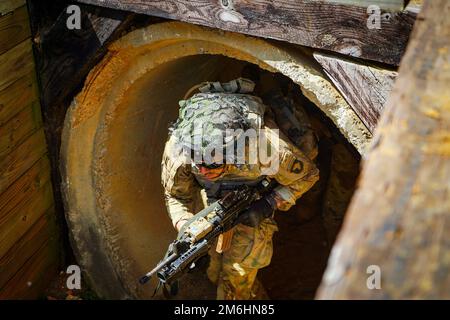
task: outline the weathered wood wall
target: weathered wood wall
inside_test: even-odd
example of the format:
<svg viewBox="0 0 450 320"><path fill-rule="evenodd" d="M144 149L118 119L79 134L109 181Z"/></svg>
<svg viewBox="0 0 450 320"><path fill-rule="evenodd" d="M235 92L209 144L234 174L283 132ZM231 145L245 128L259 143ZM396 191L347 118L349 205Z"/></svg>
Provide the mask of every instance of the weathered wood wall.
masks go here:
<svg viewBox="0 0 450 320"><path fill-rule="evenodd" d="M60 0L56 2L49 0L27 0L28 4L31 23L32 37L34 41L34 50L39 85L41 106L51 169L51 179L54 189L54 196L55 212L62 235L61 244L64 249L64 263L71 259L71 249L67 233L67 228L64 217L64 210L60 190L61 178L59 168L60 164L59 157L62 127L67 109L76 93L82 88L85 79L90 70L100 61L107 51L107 45L112 41L118 38L130 28L137 28L142 24L146 25L148 17L141 19L135 18L135 14L87 5L80 3L81 15L81 29L68 30L66 23L69 16L65 8L72 3L67 0Z"/></svg>
<svg viewBox="0 0 450 320"><path fill-rule="evenodd" d="M416 13L408 9L403 10L399 0L374 0L369 3L380 6L380 28L368 28L368 22L371 16L371 12L368 8L369 1L364 1L359 5L351 5L357 1L343 1L271 0L171 0L163 1L133 0L124 1L116 0L78 0L78 2L144 14L227 30L261 37L280 40L304 46L338 52L346 55L393 65L398 65L408 41L409 35L415 20ZM386 11L382 8L395 9L398 11Z"/></svg>
<svg viewBox="0 0 450 320"><path fill-rule="evenodd" d="M359 187L353 199L337 242L333 249L318 297L324 299L450 299L450 94L450 2L446 0L434 0L425 2L399 70L399 75L380 122L360 178ZM377 274L381 280L379 288L369 288L368 284L374 284Z"/></svg>
<svg viewBox="0 0 450 320"><path fill-rule="evenodd" d="M56 273L59 261L58 232L55 220L53 194L50 178L50 167L42 122L33 55L29 20L25 0L10 0L1 2L0 9L0 299L30 299L39 297Z"/></svg>

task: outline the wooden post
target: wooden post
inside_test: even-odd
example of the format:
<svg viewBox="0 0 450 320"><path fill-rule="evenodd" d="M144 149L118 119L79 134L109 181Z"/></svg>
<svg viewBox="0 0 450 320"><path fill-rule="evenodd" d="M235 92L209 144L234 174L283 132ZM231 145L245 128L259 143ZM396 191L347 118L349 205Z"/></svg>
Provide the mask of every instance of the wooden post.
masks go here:
<svg viewBox="0 0 450 320"><path fill-rule="evenodd" d="M401 66L395 86L380 122L368 158L364 166L359 188L354 197L341 232L335 245L317 297L321 299L450 299L450 94L450 13L450 2L446 0L426 1ZM377 289L377 276L380 276L381 289Z"/></svg>
<svg viewBox="0 0 450 320"><path fill-rule="evenodd" d="M379 68L365 64L361 64L351 61L326 54L320 53L314 53L314 57L322 66L327 74L353 109L371 132L374 132L378 120L393 86L397 73L396 71L388 70Z"/></svg>
<svg viewBox="0 0 450 320"><path fill-rule="evenodd" d="M69 30L66 25L68 15L65 9L67 4L65 0L50 8L48 3L38 0L29 0L32 29L34 40L34 51L37 64L43 119L51 166L52 181L54 188L55 212L61 226L65 228L64 213L60 190L59 154L62 128L66 112L74 96L82 87L86 76L107 51L107 45L112 41L118 38L131 23L131 18L135 14L84 5L80 5L82 26L80 30ZM65 247L69 247L69 243L65 243ZM62 241L69 241L66 237Z"/></svg>

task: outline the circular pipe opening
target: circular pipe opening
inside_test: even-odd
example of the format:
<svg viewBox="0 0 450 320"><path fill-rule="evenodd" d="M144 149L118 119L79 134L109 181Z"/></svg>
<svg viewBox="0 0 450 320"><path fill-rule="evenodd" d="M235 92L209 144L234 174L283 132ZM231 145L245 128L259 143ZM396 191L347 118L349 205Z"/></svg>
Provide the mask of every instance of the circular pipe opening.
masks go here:
<svg viewBox="0 0 450 320"><path fill-rule="evenodd" d="M323 176L320 183L303 197L291 214L284 214L278 219L284 236L275 237L275 255L272 265L261 273L261 277L270 295L276 298L310 298L319 283L328 255L328 245L334 239L327 239L320 219L342 215L352 192L358 166L358 156L351 145L362 151L370 135L365 127L306 53L293 51L264 41L236 34L220 32L181 23L163 23L133 32L113 44L104 60L91 72L82 91L75 99L66 117L61 155L62 160L63 190L67 218L73 247L79 262L88 275L92 285L101 296L111 298L151 298L152 290L147 286L140 286L137 279L157 263L176 234L166 212L160 179L162 153L167 137L169 123L177 118L179 101L192 86L203 81L226 81L241 76L243 68L250 63L259 66L264 77L263 86L275 86L282 73L286 80L296 83L299 98L306 97L315 104L306 104L316 129L322 136L318 161ZM286 265L295 265L296 261L283 261L295 255L290 250L301 252L311 251L313 275L303 272L306 280L312 281L299 291L280 290L293 281L277 282L275 276L281 268L298 275L300 266L286 269ZM203 274L193 273L184 280L180 298L215 298L214 288L208 283ZM300 230L306 226L314 246L299 245L297 234L306 234ZM333 204L327 207L318 205L326 200ZM311 220L314 224L301 224L306 220ZM300 279L294 287L302 286Z"/></svg>

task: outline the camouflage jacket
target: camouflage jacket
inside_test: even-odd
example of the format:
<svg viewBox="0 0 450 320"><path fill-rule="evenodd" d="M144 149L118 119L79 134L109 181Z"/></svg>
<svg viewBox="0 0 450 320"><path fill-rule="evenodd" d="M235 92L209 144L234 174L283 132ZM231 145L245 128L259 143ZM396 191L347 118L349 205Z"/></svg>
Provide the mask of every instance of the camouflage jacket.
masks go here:
<svg viewBox="0 0 450 320"><path fill-rule="evenodd" d="M188 219L195 213L199 191L207 184L212 185L228 181L242 183L256 181L262 177L265 168L261 162L255 165L237 165L227 164L221 176L213 181L208 181L183 157L175 156L173 150L175 144L172 134L166 143L162 161L162 182L167 209L174 226L181 220ZM319 171L312 160L289 140L280 130L277 136L278 143L273 145L272 149L278 160L278 169L274 172L265 176L275 179L279 183L270 196L275 200L278 210L286 211L294 205L297 199L310 189L319 178ZM263 129L269 141L278 127L269 115L265 115Z"/></svg>

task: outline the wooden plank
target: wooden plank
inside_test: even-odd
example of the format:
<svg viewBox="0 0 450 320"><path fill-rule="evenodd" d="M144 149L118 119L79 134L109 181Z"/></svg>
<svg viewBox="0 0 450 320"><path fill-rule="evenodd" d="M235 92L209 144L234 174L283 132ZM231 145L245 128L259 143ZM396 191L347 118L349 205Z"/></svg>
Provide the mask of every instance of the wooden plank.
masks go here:
<svg viewBox="0 0 450 320"><path fill-rule="evenodd" d="M50 181L41 188L36 191L28 201L24 201L18 206L13 209L0 217L0 257L4 256L9 249L28 231L31 227L53 204L52 187Z"/></svg>
<svg viewBox="0 0 450 320"><path fill-rule="evenodd" d="M15 10L15 9L25 5L27 1L23 0L1 0L0 3L0 16L6 14Z"/></svg>
<svg viewBox="0 0 450 320"><path fill-rule="evenodd" d="M41 298L44 291L52 279L56 278L59 261L57 237L50 236L38 250L34 252L21 267L17 268L16 272L0 290L0 299L36 299ZM48 224L39 233L35 233L30 237L31 241L42 241L43 234L48 233L52 234L52 228L44 229ZM30 253L29 243L23 242L20 248L26 254ZM54 215L54 210L50 208L46 215Z"/></svg>
<svg viewBox="0 0 450 320"><path fill-rule="evenodd" d="M22 42L18 45L4 53L5 54L0 55L0 91L5 89L19 79L29 74L34 70L34 66L32 48L31 40L29 39Z"/></svg>
<svg viewBox="0 0 450 320"><path fill-rule="evenodd" d="M39 104L35 103L29 107L24 109L4 125L0 127L0 160L11 152L28 137L42 127L42 118Z"/></svg>
<svg viewBox="0 0 450 320"><path fill-rule="evenodd" d="M19 112L25 108L31 106L32 103L38 101L37 84L34 70L29 73L23 77L18 79L12 84L6 88L0 91L0 126L2 126Z"/></svg>
<svg viewBox="0 0 450 320"><path fill-rule="evenodd" d="M127 1L113 0L79 0L79 2L140 13L202 25L256 36L281 40L305 46L333 51L352 56L381 62L394 65L398 65L405 49L415 18L416 14L408 11L394 12L389 14L389 18L385 18L384 11L380 12L384 18L380 19L380 29L368 28L369 15L366 7L344 5L319 1L295 0L225 0L221 1L199 0L182 0L160 1L132 0Z"/></svg>
<svg viewBox="0 0 450 320"><path fill-rule="evenodd" d="M405 1L403 0L325 0L326 2L331 3L343 4L347 5L358 6L367 8L371 5L375 5L385 10L398 11L403 9ZM312 0L315 1L325 1L323 0Z"/></svg>
<svg viewBox="0 0 450 320"><path fill-rule="evenodd" d="M402 62L394 88L382 116L360 178L358 190L354 196L345 220L343 228L328 263L318 297L325 299L450 299L450 117L450 18L450 2L446 0L425 1L416 24L408 49ZM381 288L370 290L366 284L375 285L377 276L381 281Z"/></svg>
<svg viewBox="0 0 450 320"><path fill-rule="evenodd" d="M53 206L43 215L37 221L23 237L19 239L3 257L0 257L0 288L4 287L6 284L37 251L42 250L44 246L48 246L50 241L56 241L58 234L55 222L55 212ZM55 247L55 252L49 252L49 254L54 255L58 253Z"/></svg>
<svg viewBox="0 0 450 320"><path fill-rule="evenodd" d="M41 129L31 136L23 143L7 156L1 159L0 160L0 193L4 192L9 186L23 174L47 152L47 148L43 129Z"/></svg>
<svg viewBox="0 0 450 320"><path fill-rule="evenodd" d="M0 194L0 218L5 214L9 212L22 203L26 201L41 187L50 180L50 164L47 156L44 156L16 181L4 192Z"/></svg>
<svg viewBox="0 0 450 320"><path fill-rule="evenodd" d="M394 84L397 72L361 64L357 63L330 55L321 53L314 53L314 57L322 66L324 70L341 93L370 131L373 133L378 120Z"/></svg>
<svg viewBox="0 0 450 320"><path fill-rule="evenodd" d="M31 36L29 20L28 14L26 6L23 6L9 14L0 18L0 55Z"/></svg>
<svg viewBox="0 0 450 320"><path fill-rule="evenodd" d="M44 298L43 293L49 284L57 275L57 257L48 255L52 252L52 248L44 247L42 251L37 252L32 258L27 265L20 269L19 273L4 286L0 291L0 299L5 300L31 300L42 299Z"/></svg>
<svg viewBox="0 0 450 320"><path fill-rule="evenodd" d="M57 273L58 259L55 255L51 255L54 250L52 246L44 246L41 250L36 253L4 287L0 289L0 299L5 300L31 300L44 298L43 293L51 281L56 277Z"/></svg>

